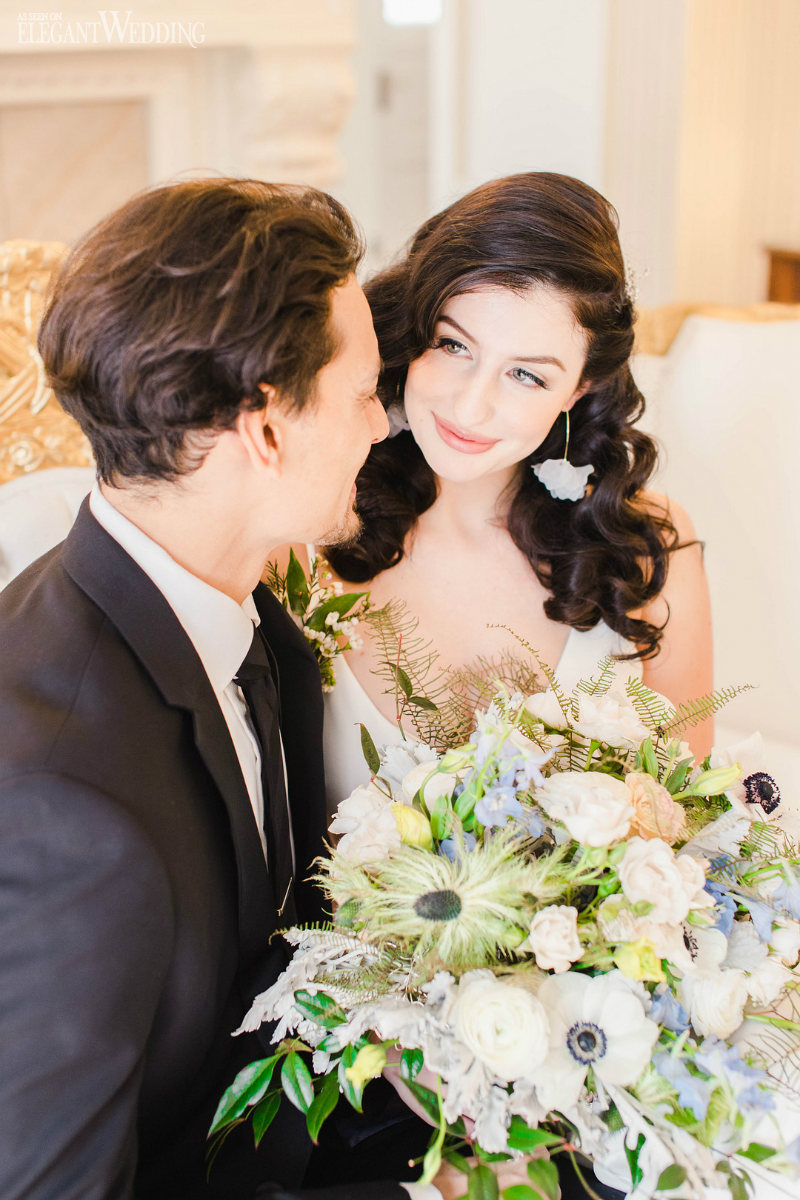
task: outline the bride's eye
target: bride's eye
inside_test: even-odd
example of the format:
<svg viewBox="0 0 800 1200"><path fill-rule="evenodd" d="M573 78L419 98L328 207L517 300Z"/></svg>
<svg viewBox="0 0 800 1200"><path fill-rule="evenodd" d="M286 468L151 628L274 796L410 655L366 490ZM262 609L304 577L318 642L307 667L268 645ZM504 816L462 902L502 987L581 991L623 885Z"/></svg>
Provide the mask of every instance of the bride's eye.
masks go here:
<svg viewBox="0 0 800 1200"><path fill-rule="evenodd" d="M522 368L514 368L509 373L511 377L520 382L529 386L535 386L547 390L548 386L546 381L529 371Z"/></svg>
<svg viewBox="0 0 800 1200"><path fill-rule="evenodd" d="M453 338L444 336L436 339L433 344L432 349L441 349L451 356L459 355L461 351L467 352L467 347L461 342Z"/></svg>

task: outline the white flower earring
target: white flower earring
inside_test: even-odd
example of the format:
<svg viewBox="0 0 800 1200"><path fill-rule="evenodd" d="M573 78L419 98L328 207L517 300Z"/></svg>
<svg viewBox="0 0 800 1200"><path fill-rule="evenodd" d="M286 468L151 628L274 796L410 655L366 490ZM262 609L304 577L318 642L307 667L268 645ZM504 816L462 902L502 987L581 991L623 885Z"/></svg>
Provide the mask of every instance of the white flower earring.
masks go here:
<svg viewBox="0 0 800 1200"><path fill-rule="evenodd" d="M578 501L586 495L588 478L594 469L592 463L577 467L568 461L570 430L570 417L568 409L565 413L566 419L566 441L563 459L548 459L541 463L532 465L533 472L554 498L560 500Z"/></svg>
<svg viewBox="0 0 800 1200"><path fill-rule="evenodd" d="M410 430L410 426L407 419L403 402L401 401L391 405L386 411L389 427L388 438L392 438L401 432Z"/></svg>

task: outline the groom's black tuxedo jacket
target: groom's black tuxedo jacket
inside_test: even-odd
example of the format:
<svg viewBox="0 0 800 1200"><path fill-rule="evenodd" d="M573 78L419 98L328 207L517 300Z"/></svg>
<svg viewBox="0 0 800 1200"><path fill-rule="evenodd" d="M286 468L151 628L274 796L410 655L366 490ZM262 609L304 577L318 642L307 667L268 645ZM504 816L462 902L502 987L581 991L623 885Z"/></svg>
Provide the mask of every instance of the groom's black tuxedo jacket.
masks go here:
<svg viewBox="0 0 800 1200"><path fill-rule="evenodd" d="M271 983L286 961L280 940L267 944L277 924L267 871L241 772L225 721L200 661L175 615L148 577L92 517L86 502L67 541L33 565L0 594L0 1196L86 1200L103 1197L250 1197L262 1181L273 1181L258 1195L294 1196L303 1178L310 1149L302 1118L286 1102L257 1154L249 1128L238 1128L225 1143L206 1184L205 1137L217 1100L240 1066L268 1052L255 1035L230 1038L255 993ZM317 666L302 636L265 588L254 595L280 674L282 717L298 875L322 849L324 805L320 746L322 707ZM393 1200L406 1196L397 1184L326 1189L328 1195ZM314 892L299 889L300 918L316 918Z"/></svg>

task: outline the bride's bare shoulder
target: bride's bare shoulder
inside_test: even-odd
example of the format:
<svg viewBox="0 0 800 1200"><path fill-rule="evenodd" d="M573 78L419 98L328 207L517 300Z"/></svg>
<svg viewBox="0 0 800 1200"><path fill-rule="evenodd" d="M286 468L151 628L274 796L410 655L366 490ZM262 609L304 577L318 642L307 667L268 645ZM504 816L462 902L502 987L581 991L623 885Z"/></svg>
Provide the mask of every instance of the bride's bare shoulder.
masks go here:
<svg viewBox="0 0 800 1200"><path fill-rule="evenodd" d="M695 529L691 518L687 512L675 499L664 494L650 490L644 490L638 494L639 505L649 513L659 518L667 518L672 524L677 532L679 545L694 541L696 537Z"/></svg>

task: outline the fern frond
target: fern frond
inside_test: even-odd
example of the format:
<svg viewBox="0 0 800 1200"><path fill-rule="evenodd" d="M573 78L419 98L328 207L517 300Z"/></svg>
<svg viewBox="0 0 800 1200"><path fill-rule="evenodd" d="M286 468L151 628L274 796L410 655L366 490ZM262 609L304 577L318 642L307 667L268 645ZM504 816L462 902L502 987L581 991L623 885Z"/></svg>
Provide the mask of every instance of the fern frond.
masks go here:
<svg viewBox="0 0 800 1200"><path fill-rule="evenodd" d="M753 688L749 683L730 687L722 688L697 699L680 704L670 719L662 723L658 729L659 736L672 736L700 723L718 712L737 696Z"/></svg>
<svg viewBox="0 0 800 1200"><path fill-rule="evenodd" d="M662 730L666 731L670 728L665 723L665 719L676 711L665 706L663 698L655 694L637 677L632 676L625 682L625 692L643 722L649 729L658 733L662 737Z"/></svg>
<svg viewBox="0 0 800 1200"><path fill-rule="evenodd" d="M565 719L571 721L577 717L577 707L561 686L553 670L540 656L537 650L523 637L507 625L500 623L487 624L487 628L493 628L504 629L509 633L531 654L554 694Z"/></svg>
<svg viewBox="0 0 800 1200"><path fill-rule="evenodd" d="M608 657L599 662L600 673L597 678L592 677L581 681L575 689L587 695L603 695L607 693L616 676L615 667L615 659Z"/></svg>

